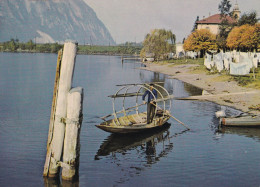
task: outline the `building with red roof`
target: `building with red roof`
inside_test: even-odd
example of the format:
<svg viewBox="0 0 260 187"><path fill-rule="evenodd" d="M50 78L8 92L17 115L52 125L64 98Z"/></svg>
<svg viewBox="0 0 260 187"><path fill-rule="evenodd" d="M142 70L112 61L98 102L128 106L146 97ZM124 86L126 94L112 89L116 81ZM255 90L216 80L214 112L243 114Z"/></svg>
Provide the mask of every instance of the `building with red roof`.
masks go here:
<svg viewBox="0 0 260 187"><path fill-rule="evenodd" d="M210 16L206 18L201 19L203 20L196 21L197 29L206 29L210 30L213 34L218 34L219 32L219 27L222 21L221 14L216 14L211 16ZM232 14L233 15L232 17L228 16L226 16L226 18L230 24L234 23L238 21L240 15L240 11L237 2L236 5L234 7Z"/></svg>

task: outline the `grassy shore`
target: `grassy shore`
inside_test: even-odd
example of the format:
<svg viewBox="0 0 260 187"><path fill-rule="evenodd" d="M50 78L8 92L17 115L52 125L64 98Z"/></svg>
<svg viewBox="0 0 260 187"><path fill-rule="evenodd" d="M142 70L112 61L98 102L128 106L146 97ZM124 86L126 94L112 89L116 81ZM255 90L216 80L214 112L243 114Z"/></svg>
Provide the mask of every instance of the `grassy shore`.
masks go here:
<svg viewBox="0 0 260 187"><path fill-rule="evenodd" d="M236 81L239 85L244 87L251 88L260 89L260 72L259 68L251 69L250 74L245 76L236 76L230 75L228 71L224 70L220 72L219 72L215 69L211 70L211 71L207 69L204 65L204 60L203 58L200 58L196 59L173 59L168 61L158 62L154 64L166 64L170 67L179 66L177 65L194 64L198 66L196 66L191 68L190 74L191 73L197 73L197 74L201 73L205 73L209 75L213 75L216 74L219 76L214 80L219 81Z"/></svg>
<svg viewBox="0 0 260 187"><path fill-rule="evenodd" d="M139 46L99 46L83 45L79 45L78 48L78 53L81 54L96 54L113 55L136 55L140 54L141 48L143 47Z"/></svg>

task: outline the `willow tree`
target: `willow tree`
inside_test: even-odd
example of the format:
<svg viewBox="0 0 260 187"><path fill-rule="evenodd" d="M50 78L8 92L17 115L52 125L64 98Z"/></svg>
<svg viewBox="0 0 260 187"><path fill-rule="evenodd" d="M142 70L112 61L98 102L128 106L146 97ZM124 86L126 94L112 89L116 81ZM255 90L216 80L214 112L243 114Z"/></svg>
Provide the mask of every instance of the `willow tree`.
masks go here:
<svg viewBox="0 0 260 187"><path fill-rule="evenodd" d="M205 56L204 55L207 50L215 50L217 49L216 40L216 35L210 32L209 30L205 29L199 29L201 30L197 30L191 33L185 41L183 47L185 51L192 51L201 52L201 56Z"/></svg>
<svg viewBox="0 0 260 187"><path fill-rule="evenodd" d="M145 38L143 42L143 47L141 51L141 56L144 57L148 54L153 54L155 60L164 59L166 58L168 53L173 52L174 52L174 46L176 38L176 37L170 30L160 29L155 29L153 30L145 36Z"/></svg>

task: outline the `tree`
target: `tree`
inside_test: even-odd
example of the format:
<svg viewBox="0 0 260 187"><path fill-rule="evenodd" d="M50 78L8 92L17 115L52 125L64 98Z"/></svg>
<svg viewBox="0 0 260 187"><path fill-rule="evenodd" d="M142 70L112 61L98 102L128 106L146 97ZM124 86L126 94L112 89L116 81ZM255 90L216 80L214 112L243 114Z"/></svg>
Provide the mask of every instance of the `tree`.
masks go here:
<svg viewBox="0 0 260 187"><path fill-rule="evenodd" d="M259 19L257 18L257 14L254 10L253 12L246 14L248 13L243 14L239 20L238 19L238 23L237 25L239 26L247 24L251 25L255 25L258 21Z"/></svg>
<svg viewBox="0 0 260 187"><path fill-rule="evenodd" d="M227 38L227 46L232 49L235 49L239 47L239 42L240 42L239 40L241 28L237 27L236 28L235 26L229 34Z"/></svg>
<svg viewBox="0 0 260 187"><path fill-rule="evenodd" d="M12 38L9 43L9 48L11 51L15 51L17 48L16 42L15 39Z"/></svg>
<svg viewBox="0 0 260 187"><path fill-rule="evenodd" d="M201 52L201 56L205 56L204 55L207 50L215 50L217 49L216 40L216 35L212 34L209 30L205 29L199 29L201 30L197 30L191 33L185 41L183 47L185 51L192 51Z"/></svg>
<svg viewBox="0 0 260 187"><path fill-rule="evenodd" d="M56 41L56 43L51 44L51 53L57 53L62 47L62 45L59 45Z"/></svg>
<svg viewBox="0 0 260 187"><path fill-rule="evenodd" d="M229 16L233 13L230 12L231 5L229 0L222 0L218 7L218 8L220 12L221 18L221 22L219 28L219 33L217 37L217 42L218 48L225 49L226 47L226 40L231 29L232 29L232 25L229 22L227 18Z"/></svg>
<svg viewBox="0 0 260 187"><path fill-rule="evenodd" d="M252 26L252 25L247 24L245 25L241 25L243 26L233 28L231 32L229 34L227 40L227 46L231 48L232 49L236 49L244 51L252 51L255 49L259 49L260 41L260 24L256 24Z"/></svg>
<svg viewBox="0 0 260 187"><path fill-rule="evenodd" d="M32 40L30 39L26 44L26 48L30 50L33 50L34 46L34 44Z"/></svg>
<svg viewBox="0 0 260 187"><path fill-rule="evenodd" d="M255 30L253 38L256 42L256 47L259 51L260 49L260 23L257 23L255 26Z"/></svg>
<svg viewBox="0 0 260 187"><path fill-rule="evenodd" d="M193 28L191 32L193 32L197 29L197 25L196 22L199 21L199 16L197 16L196 21L194 23Z"/></svg>
<svg viewBox="0 0 260 187"><path fill-rule="evenodd" d="M153 54L155 59L155 60L164 59L167 55L167 53L175 51L174 50L174 46L176 38L175 34L173 34L169 29L168 31L164 29L155 29L151 31L152 32L147 34L144 41L143 42L143 47L141 51L141 56L144 57L145 57L147 53Z"/></svg>
<svg viewBox="0 0 260 187"><path fill-rule="evenodd" d="M231 14L230 9L232 5L231 5L229 0L222 0L218 7L219 10L221 14L221 17L225 17L229 15L231 16Z"/></svg>

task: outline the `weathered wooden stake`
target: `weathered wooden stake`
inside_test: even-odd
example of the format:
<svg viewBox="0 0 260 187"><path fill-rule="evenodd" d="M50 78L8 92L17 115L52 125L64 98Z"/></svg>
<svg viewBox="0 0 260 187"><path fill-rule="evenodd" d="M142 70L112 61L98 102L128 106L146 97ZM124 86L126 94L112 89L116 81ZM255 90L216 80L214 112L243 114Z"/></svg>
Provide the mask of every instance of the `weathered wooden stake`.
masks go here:
<svg viewBox="0 0 260 187"><path fill-rule="evenodd" d="M51 112L49 127L48 139L47 144L47 149L46 160L45 162L43 176L45 176L45 178L48 174L50 160L51 154L50 144L53 136L53 131L54 117L56 109L57 94L58 90L59 81L60 75L60 69L62 54L62 48L60 51L59 49L57 61L56 72L54 86L53 96Z"/></svg>
<svg viewBox="0 0 260 187"><path fill-rule="evenodd" d="M83 88L79 87L70 90L67 101L67 112L66 127L64 143L63 163L64 167L62 169L62 179L69 180L71 180L77 175L79 163L79 139L80 129L82 121L82 117L83 97Z"/></svg>
<svg viewBox="0 0 260 187"><path fill-rule="evenodd" d="M59 85L58 92L56 108L56 110L54 118L53 135L49 149L51 154L49 163L45 163L46 166L49 165L49 168L46 176L52 177L56 177L59 173L60 163L63 148L65 129L64 119L66 119L67 109L67 97L68 93L71 88L71 87L73 76L75 61L76 54L77 48L77 44L73 42L66 42L64 45L63 55L61 64L60 75ZM49 152L47 149L47 153Z"/></svg>

